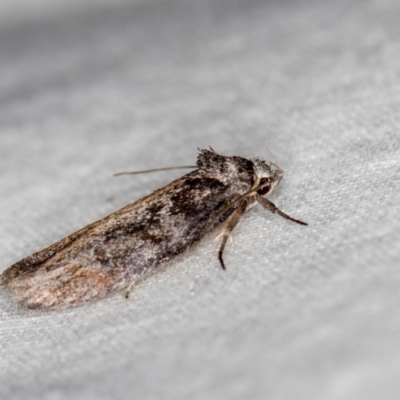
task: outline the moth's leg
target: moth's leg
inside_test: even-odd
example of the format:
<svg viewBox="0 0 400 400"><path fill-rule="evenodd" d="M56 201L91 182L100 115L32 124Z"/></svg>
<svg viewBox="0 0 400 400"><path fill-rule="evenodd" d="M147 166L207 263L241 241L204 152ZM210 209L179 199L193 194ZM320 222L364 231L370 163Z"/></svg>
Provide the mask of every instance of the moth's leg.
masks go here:
<svg viewBox="0 0 400 400"><path fill-rule="evenodd" d="M125 291L125 298L128 299L131 291L136 282L137 281L132 281L127 287Z"/></svg>
<svg viewBox="0 0 400 400"><path fill-rule="evenodd" d="M302 225L308 225L308 223L298 220L288 215L275 206L275 204L268 200L268 199L257 194L256 196L256 200L266 209L272 212L273 213L275 213L288 220L298 223Z"/></svg>
<svg viewBox="0 0 400 400"><path fill-rule="evenodd" d="M218 258L220 262L221 266L225 271L226 268L223 259L223 252L227 241L232 231L239 221L245 212L248 204L247 199L241 203L238 207L228 218L225 222L220 236L223 236L222 240L218 254Z"/></svg>

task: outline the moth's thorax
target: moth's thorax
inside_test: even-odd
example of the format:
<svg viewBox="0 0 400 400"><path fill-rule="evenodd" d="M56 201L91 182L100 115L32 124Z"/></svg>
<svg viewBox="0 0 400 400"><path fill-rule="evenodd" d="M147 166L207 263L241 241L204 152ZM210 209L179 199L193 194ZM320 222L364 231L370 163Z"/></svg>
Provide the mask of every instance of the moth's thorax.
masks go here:
<svg viewBox="0 0 400 400"><path fill-rule="evenodd" d="M234 157L223 156L209 150L201 150L198 157L197 163L200 172L206 175L217 179L226 184L234 184L252 186L254 182L254 177L255 173L253 161L241 157L233 156Z"/></svg>
<svg viewBox="0 0 400 400"><path fill-rule="evenodd" d="M231 187L235 192L240 193L253 189L257 189L257 193L263 196L269 194L276 188L283 176L283 171L274 163L265 161L258 158L247 159L242 157L232 156L234 157L223 156L209 150L200 150L197 162L198 167L202 174L215 178Z"/></svg>

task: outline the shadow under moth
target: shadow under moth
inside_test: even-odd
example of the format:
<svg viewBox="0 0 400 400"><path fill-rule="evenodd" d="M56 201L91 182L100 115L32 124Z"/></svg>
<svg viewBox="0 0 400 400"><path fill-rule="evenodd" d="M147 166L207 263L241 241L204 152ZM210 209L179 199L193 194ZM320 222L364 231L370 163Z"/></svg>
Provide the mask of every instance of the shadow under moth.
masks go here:
<svg viewBox="0 0 400 400"><path fill-rule="evenodd" d="M6 269L0 277L0 285L9 292L15 301L28 308L64 308L101 298L115 291L124 290L127 297L133 285L155 271L161 266L197 243L208 233L217 229L221 242L218 255L221 266L226 269L222 257L226 242L234 228L248 209L258 203L264 208L285 218L303 225L307 224L291 217L280 210L267 198L279 184L283 176L283 171L277 164L256 158L248 159L236 156L223 156L211 150L199 150L196 166L195 170L108 216L83 228L48 247L25 258Z"/></svg>

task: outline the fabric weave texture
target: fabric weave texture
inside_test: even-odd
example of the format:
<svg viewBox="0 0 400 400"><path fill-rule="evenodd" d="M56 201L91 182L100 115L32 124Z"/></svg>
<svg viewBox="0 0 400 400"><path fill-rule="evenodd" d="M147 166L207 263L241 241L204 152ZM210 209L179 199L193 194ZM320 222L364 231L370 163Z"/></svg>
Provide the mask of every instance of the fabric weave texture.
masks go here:
<svg viewBox="0 0 400 400"><path fill-rule="evenodd" d="M36 1L29 5L21 0L0 4L0 271L24 257L147 194L181 175L181 170L113 178L115 172L194 163L198 148L212 147L221 154L271 159L270 148L286 175L271 200L288 214L308 222L308 228L292 223L255 206L236 229L224 255L227 270L222 272L217 259L218 242L211 237L135 288L127 301L121 293L97 302L64 311L28 312L19 309L0 292L0 397L6 399L193 399L281 399L366 400L399 398L400 342L400 224L400 132L400 46L399 3L394 0L314 1L174 0L158 1Z"/></svg>

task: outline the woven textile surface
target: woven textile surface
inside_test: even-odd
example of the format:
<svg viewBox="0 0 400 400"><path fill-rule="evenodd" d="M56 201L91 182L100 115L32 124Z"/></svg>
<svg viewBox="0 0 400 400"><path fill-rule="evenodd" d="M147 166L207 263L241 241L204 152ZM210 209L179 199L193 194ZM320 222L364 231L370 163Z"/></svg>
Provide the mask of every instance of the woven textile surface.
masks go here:
<svg viewBox="0 0 400 400"><path fill-rule="evenodd" d="M226 271L221 270L217 259L218 243L210 235L200 245L168 264L167 268L134 288L128 301L121 292L97 302L62 311L23 311L11 303L5 292L0 293L0 398L5 399L177 399L300 399L347 400L398 399L400 395L400 267L400 133L400 5L395 0L345 1L178 0L130 1L40 1L0 3L0 270L179 177L181 171L167 171L153 174L113 177L115 172L195 163L198 149L211 146L220 154L271 159L270 148L286 175L271 200L290 215L309 222L308 228L290 222L255 206L235 230L225 252Z"/></svg>

